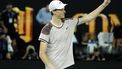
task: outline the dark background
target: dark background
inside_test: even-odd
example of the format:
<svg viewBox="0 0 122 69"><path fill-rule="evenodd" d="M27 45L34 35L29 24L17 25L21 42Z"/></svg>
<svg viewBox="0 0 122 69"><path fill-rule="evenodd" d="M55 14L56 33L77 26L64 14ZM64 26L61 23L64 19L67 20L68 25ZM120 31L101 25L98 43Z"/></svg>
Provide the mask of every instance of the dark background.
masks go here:
<svg viewBox="0 0 122 69"><path fill-rule="evenodd" d="M39 45L38 45L39 43L37 39L40 32L36 31L38 30L38 25L39 25L37 21L36 22L35 17L37 13L39 10L40 9L50 3L51 0L1 0L0 3L0 8L1 6L0 11L1 11L5 8L6 4L11 3L13 3L14 6L19 7L19 9L20 9L24 11L26 6L31 7L34 9L33 14L33 32L32 30L33 34L33 39L30 43L34 44L36 47L37 49ZM75 14L80 13L88 13L90 12L99 6L104 0L61 0L65 3L69 5L66 6L66 17L73 17ZM108 14L111 14L112 13L117 15L120 21L122 21L122 14L121 5L122 1L120 0L112 0L110 5L103 10L102 13L106 15L108 18ZM96 22L99 21L99 23L96 23L96 32L100 32L102 29L102 25L101 27L102 23L101 25L100 20L98 17L96 20ZM88 29L86 26L86 30L82 30L82 32L88 31ZM85 28L85 26L82 26L82 28Z"/></svg>
<svg viewBox="0 0 122 69"><path fill-rule="evenodd" d="M25 9L26 6L31 7L34 9L33 14L33 32L32 30L33 34L33 40L29 43L32 44L36 47L38 53L39 43L39 41L37 40L39 32L35 31L38 29L38 24L36 20L35 21L35 17L37 13L39 10L40 9L46 5L50 3L49 2L52 0L0 0L0 12L4 9L5 9L6 4L10 3L11 1L13 4L13 5L18 7L22 10L26 10ZM88 13L90 12L99 6L103 1L104 0L60 0L62 1L67 4L69 4L66 7L66 17L71 17L77 13ZM122 2L121 0L112 0L110 5L101 12L107 16L112 13L116 14L121 22L122 22L122 12L121 8L122 10L121 6ZM8 61L10 62L6 61L2 61L1 63L0 61L1 65L3 62L3 66L5 64L9 65L7 64L11 63L9 64L13 63L12 67L13 66L15 65L13 64L16 64L20 66L19 64L20 62L22 65L22 66L26 66L27 63L29 67L30 66L29 68L31 68L31 64L32 66L34 63L34 67L32 67L33 68L38 69L36 68L41 69L43 69L44 65L39 61L33 61L29 62L31 61L28 62L24 61L25 62L24 65L22 60L22 63L21 61L19 62L11 61L13 62ZM86 66L88 64L84 63L86 64L82 63L80 61L80 63L79 63L77 63L78 67L78 68L75 69L81 69L82 66L81 67L80 64L81 63L81 64L82 65L86 65L85 66L83 67L88 67ZM102 28L100 24L96 26L98 27L97 28L96 32L97 30L100 31L101 31L101 27ZM87 29L87 27L85 31L89 31ZM98 63L97 63L98 65L100 64ZM105 64L104 64L104 65L108 66ZM20 67L22 68L24 67Z"/></svg>

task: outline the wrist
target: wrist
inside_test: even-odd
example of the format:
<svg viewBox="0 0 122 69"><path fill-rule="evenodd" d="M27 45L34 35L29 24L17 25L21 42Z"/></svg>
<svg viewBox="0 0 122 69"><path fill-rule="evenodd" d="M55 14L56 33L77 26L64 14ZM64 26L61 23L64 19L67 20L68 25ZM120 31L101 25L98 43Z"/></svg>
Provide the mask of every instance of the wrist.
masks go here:
<svg viewBox="0 0 122 69"><path fill-rule="evenodd" d="M107 6L104 2L101 6L104 8Z"/></svg>

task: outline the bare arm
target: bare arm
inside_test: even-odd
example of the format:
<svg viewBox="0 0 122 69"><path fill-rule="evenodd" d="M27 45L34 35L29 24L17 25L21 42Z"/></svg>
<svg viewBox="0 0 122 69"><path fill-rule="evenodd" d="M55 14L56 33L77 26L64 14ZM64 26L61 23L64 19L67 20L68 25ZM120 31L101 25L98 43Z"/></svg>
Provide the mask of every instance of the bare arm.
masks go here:
<svg viewBox="0 0 122 69"><path fill-rule="evenodd" d="M39 56L46 66L50 69L55 69L54 65L52 64L48 58L47 53L46 55L47 43L46 41L42 41L40 44L40 47Z"/></svg>
<svg viewBox="0 0 122 69"><path fill-rule="evenodd" d="M110 5L108 4L112 1L110 0L104 0L104 2L97 8L93 11L87 15L80 18L79 19L79 24L85 23L92 20L93 19L97 17L104 8L108 5Z"/></svg>

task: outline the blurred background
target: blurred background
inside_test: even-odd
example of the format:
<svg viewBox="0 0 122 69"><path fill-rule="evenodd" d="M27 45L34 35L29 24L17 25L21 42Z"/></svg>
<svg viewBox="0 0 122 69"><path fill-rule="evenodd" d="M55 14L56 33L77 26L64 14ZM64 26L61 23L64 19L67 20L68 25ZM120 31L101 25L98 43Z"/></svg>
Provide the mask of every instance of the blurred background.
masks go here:
<svg viewBox="0 0 122 69"><path fill-rule="evenodd" d="M46 13L41 13L40 9L47 7L51 0L3 0L5 1L0 1L0 60L40 60L38 53L39 53L39 46L40 42L38 40L39 35L42 28L45 24L45 22L41 21L41 14L45 19L46 17L44 16ZM101 13L97 18L91 21L90 21L89 25L88 23L81 24L83 25L78 25L74 31L73 42L74 56L75 60L86 61L121 61L122 59L122 23L121 25L122 19L122 14L121 5L122 1L120 0L112 0L111 4L107 7ZM66 18L76 18L81 17L87 14L99 6L103 1L104 0L60 0L62 1L67 4L68 4L65 9L66 9ZM48 11L47 9L47 13L50 13ZM42 20L46 21L47 20L43 19Z"/></svg>

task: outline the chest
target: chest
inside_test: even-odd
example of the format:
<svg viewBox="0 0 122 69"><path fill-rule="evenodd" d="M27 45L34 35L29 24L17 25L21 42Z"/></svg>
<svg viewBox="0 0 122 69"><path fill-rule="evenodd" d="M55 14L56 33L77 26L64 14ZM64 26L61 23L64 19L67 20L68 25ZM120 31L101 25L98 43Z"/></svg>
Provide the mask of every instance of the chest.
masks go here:
<svg viewBox="0 0 122 69"><path fill-rule="evenodd" d="M50 39L52 42L59 41L61 42L65 40L72 35L73 31L72 33L72 28L70 26L66 25L62 26L61 28L57 28L53 27L50 34Z"/></svg>

